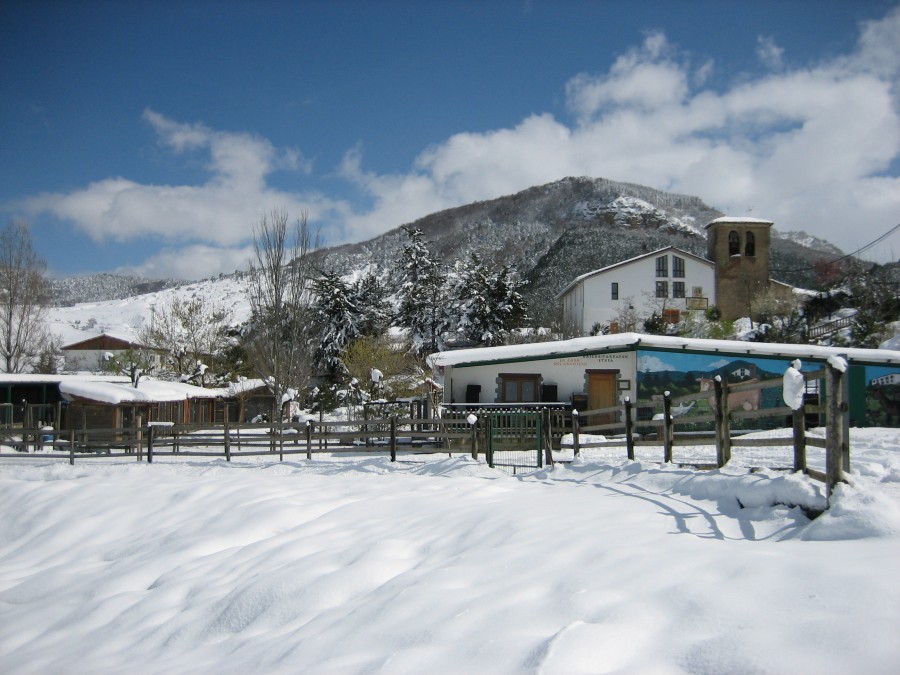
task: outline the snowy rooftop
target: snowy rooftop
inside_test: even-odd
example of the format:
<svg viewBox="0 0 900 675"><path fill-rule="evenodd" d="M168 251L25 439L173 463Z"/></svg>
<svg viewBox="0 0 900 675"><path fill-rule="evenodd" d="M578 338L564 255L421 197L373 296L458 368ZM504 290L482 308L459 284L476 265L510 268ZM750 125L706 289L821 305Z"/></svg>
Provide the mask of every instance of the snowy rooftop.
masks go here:
<svg viewBox="0 0 900 675"><path fill-rule="evenodd" d="M228 389L209 389L179 382L161 381L143 378L139 381L137 389L128 382L104 382L81 378L71 378L58 383L61 394L111 404L168 402L202 398L220 398L228 395Z"/></svg>
<svg viewBox="0 0 900 675"><path fill-rule="evenodd" d="M646 348L674 349L760 356L773 356L825 360L832 356L842 355L859 362L900 364L900 351L881 349L836 348L811 345L801 345L770 343L755 343L732 340L716 340L648 335L636 333L624 333L613 335L577 338L568 340L493 347L467 349L436 353L428 356L427 361L433 367L439 367L552 356L580 354L624 349L640 346Z"/></svg>
<svg viewBox="0 0 900 675"><path fill-rule="evenodd" d="M707 228L714 224L721 223L746 223L763 224L774 225L773 221L747 217L732 217L726 216L715 219L706 226Z"/></svg>
<svg viewBox="0 0 900 675"><path fill-rule="evenodd" d="M67 381L115 382L130 382L130 378L121 375L67 374L18 374L2 373L0 376L0 384L58 384Z"/></svg>

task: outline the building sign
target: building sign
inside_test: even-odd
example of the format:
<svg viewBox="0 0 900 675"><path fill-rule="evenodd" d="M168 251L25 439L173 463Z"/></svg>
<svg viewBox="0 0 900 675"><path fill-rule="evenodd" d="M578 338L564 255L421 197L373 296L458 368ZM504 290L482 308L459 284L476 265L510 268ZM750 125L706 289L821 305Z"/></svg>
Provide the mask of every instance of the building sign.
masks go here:
<svg viewBox="0 0 900 675"><path fill-rule="evenodd" d="M563 357L555 360L551 363L555 367L571 367L583 369L612 368L622 369L632 362L633 356L632 352L626 352L622 353L608 353L578 356Z"/></svg>

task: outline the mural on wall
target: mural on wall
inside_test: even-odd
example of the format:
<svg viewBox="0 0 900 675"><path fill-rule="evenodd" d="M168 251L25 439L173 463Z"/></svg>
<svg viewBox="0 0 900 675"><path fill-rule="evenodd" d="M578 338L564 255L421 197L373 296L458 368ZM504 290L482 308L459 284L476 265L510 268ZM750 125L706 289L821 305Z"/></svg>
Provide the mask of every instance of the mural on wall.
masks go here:
<svg viewBox="0 0 900 675"><path fill-rule="evenodd" d="M710 391L710 397L672 408L674 415L705 415L712 411L714 378L719 375L730 384L781 378L793 358L761 358L715 354L702 354L645 350L639 350L637 362L637 400L661 400L663 392L669 391L673 398L704 391ZM850 399L851 425L900 427L900 368L859 364L850 367ZM784 406L781 387L729 394L729 408L747 411ZM824 402L823 383L812 381L807 384L807 400L812 403ZM804 370L818 370L823 366L815 362L804 362ZM778 418L770 418L768 425L780 426Z"/></svg>
<svg viewBox="0 0 900 675"><path fill-rule="evenodd" d="M661 401L664 392L669 391L672 399L700 392L709 392L709 396L684 404L676 404L672 409L675 417L711 414L714 407L714 382L717 375L730 384L763 381L782 377L792 359L753 358L743 355L739 357L719 354L702 354L645 350L639 350L637 364L637 399ZM729 409L749 411L783 406L781 387L767 389L729 393ZM781 426L781 420L771 419L765 426ZM814 397L818 388L813 382L809 394ZM753 423L758 427L762 420L758 420Z"/></svg>
<svg viewBox="0 0 900 675"><path fill-rule="evenodd" d="M892 367L865 366L865 425L870 426L884 426L893 427L900 426L900 370Z"/></svg>

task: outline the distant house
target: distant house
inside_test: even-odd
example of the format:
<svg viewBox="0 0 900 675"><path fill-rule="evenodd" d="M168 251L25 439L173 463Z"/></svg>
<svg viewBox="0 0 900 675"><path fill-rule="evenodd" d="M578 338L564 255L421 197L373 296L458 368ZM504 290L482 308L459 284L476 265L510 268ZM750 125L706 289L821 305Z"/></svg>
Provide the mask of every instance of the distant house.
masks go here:
<svg viewBox="0 0 900 675"><path fill-rule="evenodd" d="M159 366L165 351L137 343L127 339L105 333L76 343L69 344L62 347L65 358L65 370L69 372L87 371L91 372L102 371L110 357L115 357L130 352L136 352L146 357L152 365Z"/></svg>
<svg viewBox="0 0 900 675"><path fill-rule="evenodd" d="M609 326L612 333L634 329L635 326L619 326L616 320L628 310L645 317L656 311L672 324L678 321L680 313L688 309L705 309L710 304L714 304L715 280L715 263L673 246L664 248L587 273L577 278L559 293L557 298L562 300L564 333L568 336L590 335L593 325Z"/></svg>
<svg viewBox="0 0 900 675"><path fill-rule="evenodd" d="M760 219L722 217L707 224L707 259L670 246L581 275L564 288L556 297L562 304L565 337L587 336L596 324L614 333L637 328L618 325L621 318L628 315L646 318L656 311L666 323L676 323L685 311L706 309L715 304L723 318L731 320L748 315L751 300L764 291L790 296L793 290L789 285L769 279L769 260L772 222Z"/></svg>

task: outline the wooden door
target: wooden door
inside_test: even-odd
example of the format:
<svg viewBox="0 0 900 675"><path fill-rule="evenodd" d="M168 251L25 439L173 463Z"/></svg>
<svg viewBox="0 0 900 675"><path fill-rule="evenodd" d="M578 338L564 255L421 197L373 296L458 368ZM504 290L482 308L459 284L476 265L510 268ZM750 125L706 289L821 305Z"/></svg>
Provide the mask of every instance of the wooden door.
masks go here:
<svg viewBox="0 0 900 675"><path fill-rule="evenodd" d="M588 371L588 407L592 410L610 407L617 404L617 381L618 371ZM599 415L593 415L588 422L591 425L606 424L614 422L616 418L615 413L607 413Z"/></svg>

